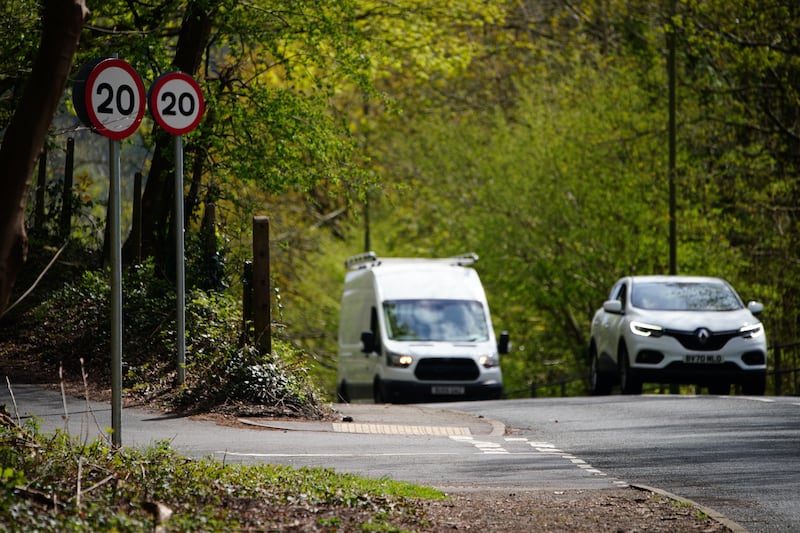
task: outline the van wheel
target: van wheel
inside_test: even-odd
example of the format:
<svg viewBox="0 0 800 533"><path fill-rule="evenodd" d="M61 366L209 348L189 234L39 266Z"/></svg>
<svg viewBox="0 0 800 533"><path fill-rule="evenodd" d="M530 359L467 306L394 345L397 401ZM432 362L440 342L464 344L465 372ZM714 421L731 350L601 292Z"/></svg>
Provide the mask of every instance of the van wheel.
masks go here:
<svg viewBox="0 0 800 533"><path fill-rule="evenodd" d="M373 399L375 404L381 404L386 403L386 397L384 387L380 379L381 378L376 377L373 383Z"/></svg>
<svg viewBox="0 0 800 533"><path fill-rule="evenodd" d="M342 381L337 388L337 400L342 403L350 403L351 399L349 393L347 389L347 385L345 381Z"/></svg>

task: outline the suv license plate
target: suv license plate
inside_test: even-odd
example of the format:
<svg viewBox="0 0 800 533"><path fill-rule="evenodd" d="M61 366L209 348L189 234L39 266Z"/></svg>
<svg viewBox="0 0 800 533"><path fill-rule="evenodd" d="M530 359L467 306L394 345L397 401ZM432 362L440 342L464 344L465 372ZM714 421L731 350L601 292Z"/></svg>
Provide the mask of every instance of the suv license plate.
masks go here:
<svg viewBox="0 0 800 533"><path fill-rule="evenodd" d="M432 386L431 393L434 395L464 395L466 389L462 386Z"/></svg>
<svg viewBox="0 0 800 533"><path fill-rule="evenodd" d="M684 361L689 364L719 364L723 363L723 356L716 354L703 355L686 355Z"/></svg>

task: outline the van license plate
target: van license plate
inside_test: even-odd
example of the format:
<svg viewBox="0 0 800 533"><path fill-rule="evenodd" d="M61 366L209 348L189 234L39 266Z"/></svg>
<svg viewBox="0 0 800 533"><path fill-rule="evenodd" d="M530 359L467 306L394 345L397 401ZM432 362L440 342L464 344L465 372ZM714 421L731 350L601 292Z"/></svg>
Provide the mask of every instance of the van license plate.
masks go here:
<svg viewBox="0 0 800 533"><path fill-rule="evenodd" d="M465 388L462 386L432 386L431 394L436 395L465 395Z"/></svg>
<svg viewBox="0 0 800 533"><path fill-rule="evenodd" d="M719 364L723 363L723 359L722 355L714 354L704 354L700 355L685 355L685 363L696 364Z"/></svg>

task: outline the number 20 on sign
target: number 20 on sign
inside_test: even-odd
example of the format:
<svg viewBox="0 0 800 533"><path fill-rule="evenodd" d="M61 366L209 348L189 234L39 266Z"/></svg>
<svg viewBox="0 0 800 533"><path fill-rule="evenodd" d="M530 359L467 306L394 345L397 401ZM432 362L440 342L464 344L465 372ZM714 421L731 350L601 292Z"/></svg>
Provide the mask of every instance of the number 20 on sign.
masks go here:
<svg viewBox="0 0 800 533"><path fill-rule="evenodd" d="M73 87L73 102L78 116L82 122L104 136L114 140L121 140L134 133L142 121L146 106L144 86L137 72L124 60L116 58L102 58L88 63L83 67Z"/></svg>
<svg viewBox="0 0 800 533"><path fill-rule="evenodd" d="M202 118L204 110L204 101L201 89L195 80L187 74L177 71L164 74L155 80L150 89L148 99L151 113L158 124L164 129L174 135L181 135L192 130L198 125Z"/></svg>

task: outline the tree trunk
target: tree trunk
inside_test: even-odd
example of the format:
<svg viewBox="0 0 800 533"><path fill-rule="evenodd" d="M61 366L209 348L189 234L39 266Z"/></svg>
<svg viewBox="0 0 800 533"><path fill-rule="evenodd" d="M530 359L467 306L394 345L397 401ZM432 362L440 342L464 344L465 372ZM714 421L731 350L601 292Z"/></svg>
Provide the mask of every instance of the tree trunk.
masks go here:
<svg viewBox="0 0 800 533"><path fill-rule="evenodd" d="M52 120L63 93L71 69L84 21L88 14L84 0L45 0L43 4L43 29L39 52L25 90L5 134L0 151L0 317L6 309L14 283L27 255L27 237L24 218L27 192L34 167L45 141Z"/></svg>
<svg viewBox="0 0 800 533"><path fill-rule="evenodd" d="M142 219L142 238L141 247L143 256L154 256L157 264L163 267L174 263L174 247L170 245L169 238L172 234L172 219L175 201L173 201L174 189L172 180L174 176L172 148L173 144L171 136L156 126L156 142L153 159L142 199L142 211L148 215ZM198 70L211 32L211 14L203 1L190 2L183 20L173 63L174 67L193 76ZM125 261L129 262L133 256L133 244L129 238L123 249Z"/></svg>

